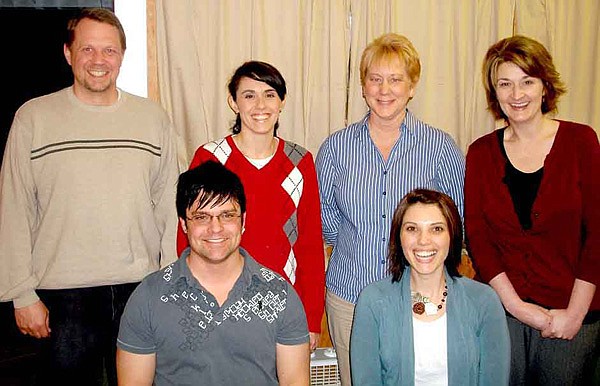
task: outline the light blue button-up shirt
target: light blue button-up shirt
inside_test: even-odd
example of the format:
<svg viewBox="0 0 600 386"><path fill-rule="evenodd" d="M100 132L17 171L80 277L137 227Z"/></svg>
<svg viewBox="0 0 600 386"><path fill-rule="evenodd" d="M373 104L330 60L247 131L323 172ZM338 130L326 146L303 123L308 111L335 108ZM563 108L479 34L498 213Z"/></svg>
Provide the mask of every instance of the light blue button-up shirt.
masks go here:
<svg viewBox="0 0 600 386"><path fill-rule="evenodd" d="M368 126L369 113L361 120L333 134L326 139L319 150L316 161L322 211L323 232L326 243L333 246L326 279L327 289L343 299L355 304L361 290L370 283L385 277L387 273L387 250L393 212L404 195L415 188L427 188L437 190L447 194L455 200L462 217L463 209L463 193L465 157L448 133L423 123L407 110L405 118L399 129L400 135L387 160L384 159L369 135Z"/></svg>

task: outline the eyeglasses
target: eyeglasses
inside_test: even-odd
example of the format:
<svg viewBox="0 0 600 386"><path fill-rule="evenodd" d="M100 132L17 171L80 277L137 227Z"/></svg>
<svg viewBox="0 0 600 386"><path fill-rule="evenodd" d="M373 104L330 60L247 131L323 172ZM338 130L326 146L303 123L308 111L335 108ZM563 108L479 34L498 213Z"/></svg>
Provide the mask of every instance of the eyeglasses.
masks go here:
<svg viewBox="0 0 600 386"><path fill-rule="evenodd" d="M212 221L213 218L217 218L220 224L229 224L234 223L237 219L241 217L241 214L234 212L224 212L218 215L212 215L205 213L200 213L194 214L190 219L188 216L187 220L199 225L209 225Z"/></svg>

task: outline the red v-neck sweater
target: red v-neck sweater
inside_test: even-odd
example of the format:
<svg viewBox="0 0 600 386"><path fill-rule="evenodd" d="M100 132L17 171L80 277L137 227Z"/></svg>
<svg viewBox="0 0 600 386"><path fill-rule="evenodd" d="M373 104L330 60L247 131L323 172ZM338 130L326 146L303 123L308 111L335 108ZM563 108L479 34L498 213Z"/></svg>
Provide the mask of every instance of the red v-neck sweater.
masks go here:
<svg viewBox="0 0 600 386"><path fill-rule="evenodd" d="M239 176L243 184L247 200L245 231L242 237L241 246L261 264L280 274L292 283L302 301L307 315L308 327L311 332L320 332L324 305L325 276L324 251L317 180L312 154L298 145L280 139L274 157L260 169L251 164L236 146L231 135L222 139L205 144L197 150L190 165L190 169L208 160L219 161ZM178 231L177 244L179 255L188 245L187 238L180 227Z"/></svg>
<svg viewBox="0 0 600 386"><path fill-rule="evenodd" d="M508 188L504 182L506 161L501 151L496 133L491 133L477 140L469 147L466 164L465 197L465 223L467 240L471 256L481 278L487 282L504 271L520 297L551 308L562 309L567 308L575 278L600 286L600 148L596 133L588 126L559 120L560 124L552 147L544 162L543 178L532 208L532 229L523 230L516 215ZM600 310L600 290L597 289L589 310Z"/></svg>

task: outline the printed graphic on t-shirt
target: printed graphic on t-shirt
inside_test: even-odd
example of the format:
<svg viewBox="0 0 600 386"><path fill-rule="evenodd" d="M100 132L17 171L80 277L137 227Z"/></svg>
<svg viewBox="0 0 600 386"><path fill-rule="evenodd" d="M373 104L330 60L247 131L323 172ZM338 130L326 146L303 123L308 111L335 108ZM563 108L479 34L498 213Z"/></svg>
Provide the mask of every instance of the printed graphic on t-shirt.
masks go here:
<svg viewBox="0 0 600 386"><path fill-rule="evenodd" d="M249 323L257 319L270 324L274 323L286 307L287 293L287 286L285 280L266 268L260 268L260 277L253 274L251 284L245 289L233 289L229 295L224 307L220 308L213 296L209 293L197 288L189 286L186 279L182 277L170 285L165 293L160 298L162 302L173 304L183 311L183 317L178 321L186 338L179 348L183 350L195 350L208 338L212 331L226 322L231 323ZM163 279L168 282L171 278L168 273L169 267L165 271Z"/></svg>

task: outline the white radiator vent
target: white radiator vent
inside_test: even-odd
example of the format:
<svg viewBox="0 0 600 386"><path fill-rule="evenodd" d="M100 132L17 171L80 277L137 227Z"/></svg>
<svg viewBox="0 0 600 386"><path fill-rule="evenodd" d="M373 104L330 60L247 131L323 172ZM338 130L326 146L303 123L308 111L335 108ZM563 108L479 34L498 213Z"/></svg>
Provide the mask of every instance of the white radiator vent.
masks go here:
<svg viewBox="0 0 600 386"><path fill-rule="evenodd" d="M311 354L310 369L310 375L311 385L341 385L336 355L334 348L318 348Z"/></svg>

